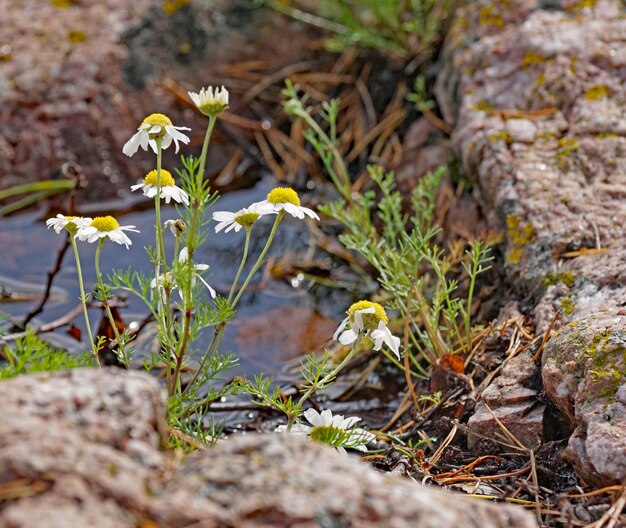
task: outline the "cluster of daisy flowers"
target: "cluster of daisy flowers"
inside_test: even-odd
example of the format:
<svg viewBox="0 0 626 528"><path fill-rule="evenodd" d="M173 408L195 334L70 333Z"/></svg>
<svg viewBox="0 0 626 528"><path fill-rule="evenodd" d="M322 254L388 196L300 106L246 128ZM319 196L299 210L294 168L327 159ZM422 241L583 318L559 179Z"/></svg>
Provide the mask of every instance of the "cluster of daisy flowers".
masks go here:
<svg viewBox="0 0 626 528"><path fill-rule="evenodd" d="M186 191L177 186L174 176L160 165L160 152L173 144L177 153L181 143L188 144L191 139L183 132L191 129L181 126L175 126L166 115L155 113L146 117L122 149L124 154L132 157L140 148L146 151L150 148L157 156L157 169L148 172L141 182L131 186L131 191L141 191L145 196L155 199L158 219L158 202L163 199L167 205L172 201L189 207L190 199ZM275 228L286 214L298 219L310 218L319 221L319 217L312 209L302 206L297 192L287 187L278 187L269 192L265 200L254 203L236 212L218 211L213 213L216 233L245 230L249 237L251 228L260 217L275 215ZM400 340L390 332L386 312L380 304L369 301L358 301L347 310L347 317L342 321L333 337L345 346L352 345L350 356L356 352L358 343L365 339L373 340L373 349L377 351L385 345L400 359ZM357 425L361 418L335 415L329 410L320 412L309 408L303 415L309 425L297 422L290 429L291 433L305 435L314 441L325 443L339 450L353 449L367 453L367 445L375 439L375 435ZM59 215L46 221L48 228L52 227L57 234L66 229L75 247L75 240L103 244L106 239L128 248L132 243L127 232L139 232L134 225L121 226L113 216L85 217ZM189 92L189 96L200 112L214 120L218 114L228 108L229 95L227 89L207 87L197 93ZM162 292L167 288L176 288L182 298L182 292L171 270L160 275L158 271L150 284L152 289ZM208 269L207 264L192 264L191 287L198 278L206 287L213 299L216 293L200 274ZM186 228L182 220L168 220L165 224L177 238ZM233 307L262 259L273 235L273 230L265 248L233 303ZM178 254L178 266L184 266L189 260L189 250L185 246ZM81 292L85 300L77 252L76 254ZM84 304L87 327L89 323ZM342 368L340 364L332 375Z"/></svg>

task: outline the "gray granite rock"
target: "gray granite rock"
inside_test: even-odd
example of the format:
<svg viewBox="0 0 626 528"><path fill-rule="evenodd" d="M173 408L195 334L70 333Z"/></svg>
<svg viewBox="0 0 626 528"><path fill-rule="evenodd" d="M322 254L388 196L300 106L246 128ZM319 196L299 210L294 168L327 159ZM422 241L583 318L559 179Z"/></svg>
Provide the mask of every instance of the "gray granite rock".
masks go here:
<svg viewBox="0 0 626 528"><path fill-rule="evenodd" d="M454 123L453 141L467 170L478 182L476 189L488 213L490 226L506 232L505 271L522 298L534 300L537 335L543 334L558 313L554 330L563 329L550 339L544 351L542 375L546 393L569 421L569 430L575 430L566 453L581 477L590 482L609 484L622 481L626 464L626 424L619 395L626 389L621 344L626 302L626 230L626 136L624 127L626 116L626 55L623 49L626 20L623 3L616 0L550 2L550 10L540 1L511 2L478 0L463 7L448 40L444 71L438 81L438 96L447 119Z"/></svg>
<svg viewBox="0 0 626 528"><path fill-rule="evenodd" d="M184 458L162 449L164 441L164 394L155 380L146 375L113 369L95 370L81 369L63 373L26 376L0 383L0 399L4 404L0 419L0 479L3 499L0 503L0 526L18 528L86 526L99 527L173 526L238 527L295 526L302 527L423 527L460 526L494 528L535 528L534 516L518 507L467 499L461 495L423 486L404 478L385 476L356 458L288 434L247 435L229 438L210 449Z"/></svg>

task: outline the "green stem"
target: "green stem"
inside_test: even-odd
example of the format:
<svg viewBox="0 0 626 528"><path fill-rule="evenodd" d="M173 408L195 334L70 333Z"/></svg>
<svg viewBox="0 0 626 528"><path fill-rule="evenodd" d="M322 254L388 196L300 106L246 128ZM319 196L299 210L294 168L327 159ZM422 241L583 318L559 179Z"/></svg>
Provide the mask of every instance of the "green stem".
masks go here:
<svg viewBox="0 0 626 528"><path fill-rule="evenodd" d="M228 302L230 303L237 285L242 271L247 259L249 247L250 238L252 226L246 228L246 235L245 239L243 255L229 294L228 298Z"/></svg>
<svg viewBox="0 0 626 528"><path fill-rule="evenodd" d="M162 160L162 140L159 138L155 140L157 145L157 192L155 196L155 209L156 231L156 245L157 249L156 268L156 272L157 282L160 275L160 269L162 263L164 275L166 271L166 261L163 241L162 228L160 209L161 180Z"/></svg>
<svg viewBox="0 0 626 528"><path fill-rule="evenodd" d="M88 336L92 349L95 361L98 366L100 366L99 357L99 352L98 347L94 340L89 319L87 307L87 298L85 294L82 272L79 255L75 238L70 235L72 245L76 263L79 286L81 295L81 299L86 328Z"/></svg>
<svg viewBox="0 0 626 528"><path fill-rule="evenodd" d="M354 356L356 353L362 338L358 338L354 343L352 349L340 363L328 374L319 381L310 387L301 397L295 407L300 408L319 387L323 387L334 379L337 375ZM287 429L289 431L293 425L297 416L294 415L289 418Z"/></svg>
<svg viewBox="0 0 626 528"><path fill-rule="evenodd" d="M322 140L326 145L328 149L332 152L334 159L339 169L340 177L340 181L334 182L339 191L347 202L350 203L352 199L352 187L346 166L341 155L333 142L319 125L304 108L298 108L296 115L305 120L308 124Z"/></svg>
<svg viewBox="0 0 626 528"><path fill-rule="evenodd" d="M232 308L234 309L243 293L248 285L251 279L258 269L262 262L272 242L278 226L283 218L285 213L284 211L280 211L277 216L267 241L261 253L248 275L234 300L232 304Z"/></svg>
<svg viewBox="0 0 626 528"><path fill-rule="evenodd" d="M114 333L119 352L117 355L127 369L129 367L128 359L126 356L122 340L116 325L116 322L112 314L102 279L102 275L100 271L100 256L102 248L107 238L101 238L96 250L95 259L95 268L98 286L100 292L102 297L101 299L107 316Z"/></svg>
<svg viewBox="0 0 626 528"><path fill-rule="evenodd" d="M188 273L183 293L183 306L184 318L182 334L178 351L175 355L176 362L171 383L168 383L169 394L172 395L176 389L180 387L179 377L189 338L189 334L191 323L191 307L192 279L195 272L192 260L195 250L195 232L196 232L201 204L196 195L192 202L193 211L191 224L189 228L187 240L188 256L188 260L186 264ZM210 116L205 136L198 169L195 186L196 193L201 193L203 186L203 180L207 154L211 135L216 122L216 116Z"/></svg>
<svg viewBox="0 0 626 528"><path fill-rule="evenodd" d="M209 116L209 123L206 131L200 158L200 164L197 176L199 182L203 181L207 153L211 135L216 122L217 118L216 116Z"/></svg>
<svg viewBox="0 0 626 528"><path fill-rule="evenodd" d="M208 346L204 355L196 372L191 380L187 385L183 393L189 388L192 387L204 369L208 359L212 357L215 352L218 348L222 338L224 327L225 329L225 323L220 323L216 328L212 339Z"/></svg>

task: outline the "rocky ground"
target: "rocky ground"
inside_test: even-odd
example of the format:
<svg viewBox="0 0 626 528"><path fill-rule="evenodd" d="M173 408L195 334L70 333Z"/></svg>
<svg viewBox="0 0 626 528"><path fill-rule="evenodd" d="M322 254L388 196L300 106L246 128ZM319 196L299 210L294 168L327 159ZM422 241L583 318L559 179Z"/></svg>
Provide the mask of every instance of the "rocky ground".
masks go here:
<svg viewBox="0 0 626 528"><path fill-rule="evenodd" d="M352 457L288 434L258 434L235 437L183 459L162 449L165 442L165 395L156 381L146 374L109 370L79 369L60 374L24 376L0 384L0 395L4 410L0 415L0 526L14 528L89 526L95 527L259 527L268 526L319 527L421 527L464 526L480 528L533 528L536 524L532 515L519 508L475 500L423 486L403 478L385 476Z"/></svg>
<svg viewBox="0 0 626 528"><path fill-rule="evenodd" d="M456 125L452 137L467 173L474 177L491 226L507 231L507 242L504 269L516 295L534 317L537 334L552 331L540 357L542 385L549 402L559 409L571 434L565 456L585 483L599 485L622 483L626 475L626 390L624 371L626 359L624 253L626 209L626 92L623 85L626 78L626 15L622 2L607 0L556 3L546 10L544 2L528 0L514 3L477 1L462 11L447 44L447 67L438 80L438 95L447 118ZM514 376L505 371L481 397L496 407L496 417L524 432L526 445L535 448L548 426L545 403L538 399L539 393L531 387L532 357L519 356L508 365ZM488 433L494 429L494 418L480 409L470 421L473 432Z"/></svg>

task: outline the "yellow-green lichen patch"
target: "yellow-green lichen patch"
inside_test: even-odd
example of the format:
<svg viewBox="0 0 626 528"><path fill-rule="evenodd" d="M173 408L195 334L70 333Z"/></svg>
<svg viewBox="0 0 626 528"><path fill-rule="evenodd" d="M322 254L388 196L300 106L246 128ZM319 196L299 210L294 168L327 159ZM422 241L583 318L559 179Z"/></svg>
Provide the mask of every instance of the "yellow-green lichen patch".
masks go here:
<svg viewBox="0 0 626 528"><path fill-rule="evenodd" d="M565 271L567 272L563 272L558 275L559 280L569 288L570 288L574 285L576 277L574 273Z"/></svg>
<svg viewBox="0 0 626 528"><path fill-rule="evenodd" d="M510 144L513 142L512 137L508 133L504 131L501 131L496 133L490 134L487 139L491 142L495 142L502 141L507 142L505 143Z"/></svg>
<svg viewBox="0 0 626 528"><path fill-rule="evenodd" d="M527 246L536 239L536 233L531 223L522 224L519 217L514 215L507 215L506 221L507 225L507 233L510 244L510 248L507 254L506 261L512 264L519 264L520 261L526 247Z"/></svg>
<svg viewBox="0 0 626 528"><path fill-rule="evenodd" d="M585 355L591 363L591 368L589 372L592 380L598 382L599 388L598 394L602 397L613 400L618 389L626 380L624 368L626 365L626 332L623 330L605 330L595 335L591 341L591 344L585 349Z"/></svg>
<svg viewBox="0 0 626 528"><path fill-rule="evenodd" d="M560 138L557 143L557 151L556 153L558 165L561 169L565 166L566 160L574 154L575 154L579 147L578 141L573 138Z"/></svg>
<svg viewBox="0 0 626 528"><path fill-rule="evenodd" d="M542 64L546 59L543 55L540 55L533 51L529 49L525 54L522 59L522 66L526 69L530 67Z"/></svg>
<svg viewBox="0 0 626 528"><path fill-rule="evenodd" d="M571 315L575 309L575 303L571 297L565 297L561 300L560 311L565 315Z"/></svg>
<svg viewBox="0 0 626 528"><path fill-rule="evenodd" d="M495 108L493 105L484 100L482 100L471 108L474 111L479 111L488 112L486 113L492 112Z"/></svg>
<svg viewBox="0 0 626 528"><path fill-rule="evenodd" d="M170 15L176 12L189 4L189 0L164 0L162 4L163 11L167 14Z"/></svg>
<svg viewBox="0 0 626 528"><path fill-rule="evenodd" d="M594 8L598 0L581 0L572 3L564 9L569 13L577 14L585 9L590 8Z"/></svg>
<svg viewBox="0 0 626 528"><path fill-rule="evenodd" d="M87 38L87 34L83 31L79 30L70 30L68 34L68 40L73 44L78 44L83 42L88 39Z"/></svg>
<svg viewBox="0 0 626 528"><path fill-rule="evenodd" d="M615 139L619 136L615 133L609 132L599 132L601 133L597 133L596 136L599 139Z"/></svg>
<svg viewBox="0 0 626 528"><path fill-rule="evenodd" d="M556 137L556 133L549 131L545 131L539 133L535 135L535 140L548 140L553 138Z"/></svg>
<svg viewBox="0 0 626 528"><path fill-rule="evenodd" d="M51 0L50 2L52 6L63 9L71 7L77 3L77 0Z"/></svg>
<svg viewBox="0 0 626 528"><path fill-rule="evenodd" d="M584 95L585 98L589 100L597 100L605 98L611 93L610 89L604 85L594 85L587 89Z"/></svg>
<svg viewBox="0 0 626 528"><path fill-rule="evenodd" d="M481 26L490 26L498 28L502 28L505 24L504 20L500 14L495 9L493 5L489 5L481 8L479 12L479 21Z"/></svg>
<svg viewBox="0 0 626 528"><path fill-rule="evenodd" d="M562 283L569 288L570 288L574 285L576 277L574 273L567 271L556 274L549 272L546 276L542 281L543 284L548 286L557 284Z"/></svg>

